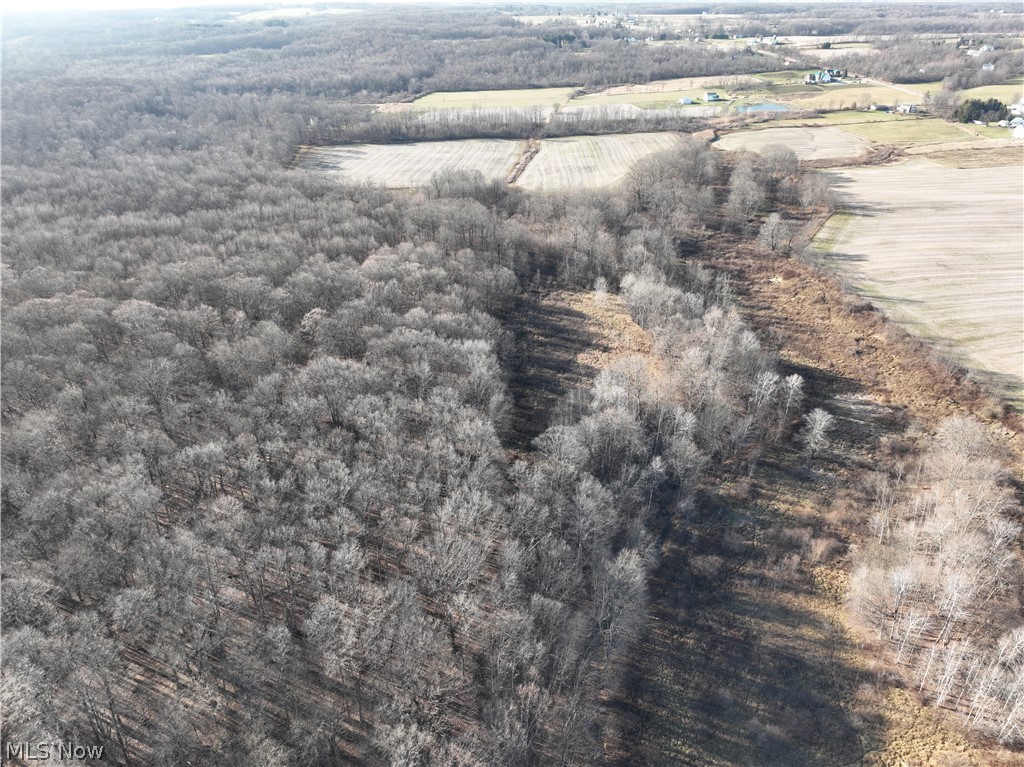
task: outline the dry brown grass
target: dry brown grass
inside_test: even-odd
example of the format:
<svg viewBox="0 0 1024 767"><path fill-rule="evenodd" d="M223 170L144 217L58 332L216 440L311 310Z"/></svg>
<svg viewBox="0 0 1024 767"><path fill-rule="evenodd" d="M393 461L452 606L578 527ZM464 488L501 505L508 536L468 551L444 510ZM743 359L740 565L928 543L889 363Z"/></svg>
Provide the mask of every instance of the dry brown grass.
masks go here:
<svg viewBox="0 0 1024 767"><path fill-rule="evenodd" d="M794 526L817 525L815 539L834 538L839 542L807 570L814 589L800 598L805 616L824 615L837 627L835 636L850 644L840 644L847 683L837 688L843 707L862 722L863 757L854 761L820 763L884 767L1021 767L1024 755L992 745L966 740L956 719L926 706L912 694L899 688L868 646L857 646L847 622L845 606L849 575L846 547L860 546L864 505L862 476L893 450L909 450L947 415L972 413L987 423L994 437L1017 455L1016 472L1024 471L1024 447L1017 417L1000 418L991 398L975 385L936 365L929 348L885 320L879 313L861 311L862 302L845 294L833 275L792 259L754 256L723 242L717 264L744 286L744 314L762 333L777 328L783 364L804 374L813 400L838 415L837 444L830 457L832 464L822 475L835 477L838 483L799 500L800 484L785 479L773 485L776 506ZM909 417L921 423L914 436L904 431Z"/></svg>
<svg viewBox="0 0 1024 767"><path fill-rule="evenodd" d="M559 398L573 389L587 386L598 372L628 358L640 359L647 369L649 382L665 379L654 375L663 371L664 363L654 354L651 334L636 324L623 300L616 295L574 290L545 290L527 295L520 312L519 334L520 360L511 383L514 407L514 446L526 456L528 446L549 424L550 414Z"/></svg>
<svg viewBox="0 0 1024 767"><path fill-rule="evenodd" d="M559 291L556 295L572 309L579 312L585 316L591 329L597 336L598 340L596 344L577 355L577 362L599 370L608 368L616 361L628 356L640 356L645 358L653 371L665 372L664 361L653 356L653 340L650 333L635 323L625 302L620 296L606 293L601 295L595 291L577 292Z"/></svg>

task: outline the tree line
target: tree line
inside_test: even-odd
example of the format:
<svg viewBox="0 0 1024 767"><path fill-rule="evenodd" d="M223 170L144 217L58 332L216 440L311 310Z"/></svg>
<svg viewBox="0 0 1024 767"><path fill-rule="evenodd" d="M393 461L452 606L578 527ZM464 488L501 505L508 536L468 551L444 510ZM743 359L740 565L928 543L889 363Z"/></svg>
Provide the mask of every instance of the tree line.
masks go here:
<svg viewBox="0 0 1024 767"><path fill-rule="evenodd" d="M444 109L440 110L371 112L340 116L339 122L332 124L318 122L303 131L299 140L302 145L325 146L348 143L398 143L410 141L430 141L492 138L505 139L547 138L622 133L668 131L699 132L709 125L708 116L683 109L660 109L626 110L612 106L588 106L577 109L559 110L554 107Z"/></svg>

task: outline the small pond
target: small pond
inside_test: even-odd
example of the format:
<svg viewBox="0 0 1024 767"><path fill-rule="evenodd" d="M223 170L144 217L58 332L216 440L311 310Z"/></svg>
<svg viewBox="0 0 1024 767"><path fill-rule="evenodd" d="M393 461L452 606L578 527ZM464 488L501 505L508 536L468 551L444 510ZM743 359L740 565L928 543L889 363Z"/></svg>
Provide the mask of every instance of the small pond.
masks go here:
<svg viewBox="0 0 1024 767"><path fill-rule="evenodd" d="M776 112L789 111L789 107L783 104L769 103L760 103L758 104L742 105L735 108L736 112Z"/></svg>

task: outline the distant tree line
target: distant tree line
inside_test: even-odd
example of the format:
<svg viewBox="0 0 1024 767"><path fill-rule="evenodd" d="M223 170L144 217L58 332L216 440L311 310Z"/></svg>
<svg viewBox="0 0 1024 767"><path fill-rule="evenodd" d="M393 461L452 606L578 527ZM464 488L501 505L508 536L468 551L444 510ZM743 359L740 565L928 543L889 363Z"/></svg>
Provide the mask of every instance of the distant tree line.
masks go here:
<svg viewBox="0 0 1024 767"><path fill-rule="evenodd" d="M651 109L626 112L613 106L595 106L569 111L555 111L550 108L488 108L377 112L348 117L348 121L338 125L318 124L303 131L299 139L302 145L320 146L347 143L397 143L401 142L495 138L504 139L517 139L662 131L698 132L710 124L707 116L682 109Z"/></svg>
<svg viewBox="0 0 1024 767"><path fill-rule="evenodd" d="M711 26L729 35L756 36L831 36L846 35L857 36L960 35L966 30L975 35L1016 35L1019 31L1019 20L1013 16L1020 11L1010 3L962 3L955 6L932 6L921 4L894 5L878 3L867 3L852 7L834 3L820 4L794 2L767 7L750 3L708 4L704 7L682 6L675 8L653 5L647 12L661 14L708 14L699 22L709 31ZM721 14L725 19L716 19L714 14Z"/></svg>
<svg viewBox="0 0 1024 767"><path fill-rule="evenodd" d="M14 66L42 51L47 59L25 63L61 72L72 65L78 50L127 67L157 58L187 66L200 87L224 94L256 94L262 97L283 93L356 101L394 100L437 91L558 86L591 87L677 77L753 73L763 68L764 60L750 51L733 51L689 43L669 46L629 45L620 29L522 25L499 11L405 11L401 13L361 12L289 20L285 27L233 19L222 11L170 12L168 23L145 26L117 15L68 20L59 45L52 44L45 21L29 17L8 21L6 34L13 38L40 33L39 48L12 50L9 57ZM576 35L587 47L551 45L544 37ZM102 42L96 39L91 23L105 24ZM152 82L150 77L132 85Z"/></svg>
<svg viewBox="0 0 1024 767"><path fill-rule="evenodd" d="M899 83L917 83L942 81L945 89L956 90L1005 82L1016 75L1024 65L1024 53L1018 48L1000 47L976 57L968 56L965 51L943 40L924 40L913 37L902 37L896 39L875 42L879 53L869 56L850 54L832 59L833 64L861 74Z"/></svg>

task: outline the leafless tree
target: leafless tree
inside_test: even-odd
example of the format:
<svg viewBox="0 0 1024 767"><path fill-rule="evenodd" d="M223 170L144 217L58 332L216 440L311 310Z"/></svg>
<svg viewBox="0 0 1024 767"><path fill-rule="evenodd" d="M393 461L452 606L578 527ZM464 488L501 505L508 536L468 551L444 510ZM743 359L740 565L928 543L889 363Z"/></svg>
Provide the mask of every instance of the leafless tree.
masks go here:
<svg viewBox="0 0 1024 767"><path fill-rule="evenodd" d="M779 213L773 212L766 219L762 226L757 239L758 246L763 250L774 253L784 253L789 251L792 235L789 225L784 222Z"/></svg>
<svg viewBox="0 0 1024 767"><path fill-rule="evenodd" d="M833 416L820 408L816 408L804 417L804 429L801 438L808 452L813 456L829 445L829 434L834 422Z"/></svg>

